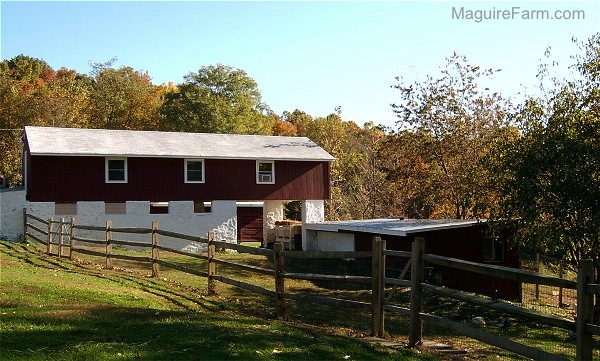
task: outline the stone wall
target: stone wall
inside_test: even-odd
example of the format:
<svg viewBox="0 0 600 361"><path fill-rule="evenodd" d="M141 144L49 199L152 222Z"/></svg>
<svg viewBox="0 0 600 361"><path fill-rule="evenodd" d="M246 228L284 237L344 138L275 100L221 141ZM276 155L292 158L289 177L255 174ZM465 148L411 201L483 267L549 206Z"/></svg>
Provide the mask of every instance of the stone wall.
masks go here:
<svg viewBox="0 0 600 361"><path fill-rule="evenodd" d="M128 227L151 228L152 221L158 221L158 228L188 235L195 235L206 238L209 231L214 230L216 239L234 243L237 243L237 230L236 201L212 201L211 211L206 213L194 213L194 201L169 201L168 214L150 214L150 201L127 201L125 207L125 214L106 214L105 210L106 206L104 202L77 202L76 214L70 215L56 215L54 202L31 202L27 204L28 212L44 219L52 218L57 219L63 217L69 219L74 216L76 224L101 226L110 220L114 228L121 227ZM196 245L191 242L173 239L166 237L161 237L160 244L179 249L196 250ZM119 233L115 233L112 238L144 242L150 242L150 235L142 235ZM98 232L77 230L78 235L85 237L100 238L104 237Z"/></svg>
<svg viewBox="0 0 600 361"><path fill-rule="evenodd" d="M0 239L16 240L23 238L23 208L26 208L25 192L24 188L9 188L7 189L0 189Z"/></svg>

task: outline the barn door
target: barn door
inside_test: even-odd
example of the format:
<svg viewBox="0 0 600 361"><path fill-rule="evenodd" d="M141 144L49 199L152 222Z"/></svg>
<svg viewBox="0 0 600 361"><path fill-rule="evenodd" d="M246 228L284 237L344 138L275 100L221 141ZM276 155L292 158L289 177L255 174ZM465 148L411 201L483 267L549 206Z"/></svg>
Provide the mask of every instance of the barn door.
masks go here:
<svg viewBox="0 0 600 361"><path fill-rule="evenodd" d="M263 237L263 207L237 207L237 224L238 240L243 241L262 241Z"/></svg>

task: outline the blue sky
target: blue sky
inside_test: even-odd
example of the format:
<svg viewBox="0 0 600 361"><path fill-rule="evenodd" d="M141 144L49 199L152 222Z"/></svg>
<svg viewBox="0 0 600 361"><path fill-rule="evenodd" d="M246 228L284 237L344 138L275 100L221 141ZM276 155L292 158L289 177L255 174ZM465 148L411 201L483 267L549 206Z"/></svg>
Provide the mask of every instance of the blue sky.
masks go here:
<svg viewBox="0 0 600 361"><path fill-rule="evenodd" d="M569 56L577 51L570 40L574 36L583 40L600 30L600 2L491 2L428 1L416 2L208 2L196 1L174 2L135 1L89 2L40 2L0 0L1 22L1 59L9 59L21 53L43 59L56 69L64 66L89 74L89 62L105 62L116 56L116 66L127 66L148 71L155 84L172 81L176 84L183 81L183 76L203 66L220 63L245 70L258 84L264 100L276 113L300 109L314 116L325 116L341 105L343 118L362 124L367 121L393 126L395 119L389 104L397 101L397 91L390 88L398 75L409 81L423 80L429 75L438 76L439 68L454 51L466 55L471 63L484 67L503 69L490 84L508 98L524 90L535 91L537 70L546 48L550 45L553 55L563 70L570 63ZM452 19L452 7L458 10L511 10L518 6L516 18L486 20ZM548 10L552 15L557 10L585 10L585 20L525 20L520 17L525 10Z"/></svg>

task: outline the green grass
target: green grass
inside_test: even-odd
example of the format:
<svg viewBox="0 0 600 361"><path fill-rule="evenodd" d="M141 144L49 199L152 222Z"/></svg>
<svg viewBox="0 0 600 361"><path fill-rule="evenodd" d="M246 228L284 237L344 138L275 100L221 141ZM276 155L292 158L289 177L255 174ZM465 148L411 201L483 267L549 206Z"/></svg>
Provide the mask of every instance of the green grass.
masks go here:
<svg viewBox="0 0 600 361"><path fill-rule="evenodd" d="M108 270L99 265L101 259L92 260L85 258L78 262L47 256L31 245L0 242L0 360L260 360L426 360L435 359L403 348L388 348L367 344L354 337L348 329L329 324L318 325L302 320L303 316L311 322L324 316L307 316L297 306L291 310L299 316L292 321L274 320L271 300L231 288L219 287L220 297L207 297L205 279L171 270L163 270L160 278L150 278L148 266L136 268L116 262L116 270ZM257 283L267 286L268 280L258 278ZM234 258L239 255L223 255ZM190 265L201 267L200 263Z"/></svg>

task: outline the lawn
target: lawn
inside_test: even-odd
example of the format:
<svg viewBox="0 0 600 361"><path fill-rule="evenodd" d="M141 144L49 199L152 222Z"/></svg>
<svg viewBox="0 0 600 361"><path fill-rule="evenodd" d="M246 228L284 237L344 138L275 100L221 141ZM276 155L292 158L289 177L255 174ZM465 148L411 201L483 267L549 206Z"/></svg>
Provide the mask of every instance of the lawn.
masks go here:
<svg viewBox="0 0 600 361"><path fill-rule="evenodd" d="M255 309L248 309L249 301L244 300L244 294L224 290L219 297L206 297L206 279L165 270L159 278L150 278L148 270L123 267L108 271L96 262L87 260L71 261L48 256L34 246L18 243L0 242L0 360L245 360L432 360L436 358L402 348L392 348L369 344L355 337L345 329L302 322L298 317L295 321L274 320L270 307L261 308L254 297Z"/></svg>

